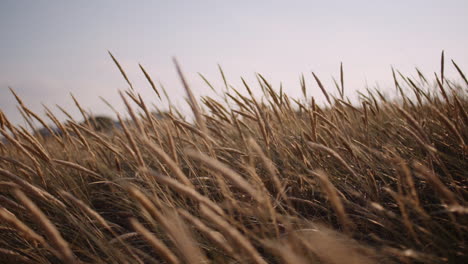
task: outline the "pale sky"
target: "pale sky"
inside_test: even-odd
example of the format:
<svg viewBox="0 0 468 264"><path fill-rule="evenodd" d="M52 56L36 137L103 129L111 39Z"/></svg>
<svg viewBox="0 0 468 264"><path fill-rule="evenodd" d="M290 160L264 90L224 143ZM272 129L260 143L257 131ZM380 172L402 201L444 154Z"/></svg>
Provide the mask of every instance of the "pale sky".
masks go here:
<svg viewBox="0 0 468 264"><path fill-rule="evenodd" d="M96 114L111 113L97 96L102 96L123 111L118 91L128 87L107 53L109 49L125 69L138 90L148 101L164 107L167 103L158 100L138 70L138 63L142 63L155 80L161 81L166 87L171 98L179 105L184 106L184 93L171 59L176 56L197 95L206 94L208 89L197 75L199 71L221 89L221 80L217 67L218 62L225 71L229 82L243 91L239 81L241 75L257 87L253 81L255 72L260 72L270 79L277 90L282 80L285 91L295 97L300 97L299 75L304 72L310 93L321 99L320 91L311 77L311 71L316 72L330 90L334 91L331 76L338 76L340 61L344 63L347 94L351 96L353 90L364 88L366 82L373 86L377 81L386 92L392 93L390 65L409 75L415 75L415 65L432 77L434 71L439 71L440 51L445 50L447 61L454 59L464 71L468 65L468 0L381 1L377 0L327 1L150 1L99 0L91 1L0 0L0 107L13 122L21 124L15 101L7 89L12 86L28 106L39 113L43 113L41 102L55 110L55 104L59 104L78 117L69 94L73 93L85 108ZM450 66L448 75L455 73Z"/></svg>

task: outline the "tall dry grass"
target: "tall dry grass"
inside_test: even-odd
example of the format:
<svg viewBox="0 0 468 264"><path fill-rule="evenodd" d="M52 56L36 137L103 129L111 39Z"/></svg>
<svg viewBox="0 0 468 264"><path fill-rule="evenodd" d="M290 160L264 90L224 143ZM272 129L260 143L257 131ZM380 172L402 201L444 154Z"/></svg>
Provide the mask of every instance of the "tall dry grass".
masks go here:
<svg viewBox="0 0 468 264"><path fill-rule="evenodd" d="M467 260L467 219L468 134L467 99L468 83L462 69L453 60L454 71L462 77L460 83L446 79L443 55L441 69L432 81L418 70L418 78L408 77L392 68L397 98L389 100L378 89L359 94L359 101L350 101L345 92L344 68L341 64L339 82L335 81L337 96L314 74L301 77L302 98L292 99L281 89L277 90L262 76L258 74L258 84L263 92L262 98L254 97L251 85L243 80L244 87L231 87L220 67L224 85L220 99L205 97L196 99L179 65L175 62L195 118L194 125L172 106L167 114L156 116L137 92L117 59L111 56L130 88L121 94L131 119L125 120L117 113L122 128L104 131L93 128L92 118L73 96L85 122L78 123L61 107L70 120L61 122L48 107L45 114L61 133L57 133L40 115L30 110L15 93L21 111L29 128L14 125L0 111L0 131L5 139L0 145L0 259L5 263L398 263L462 263ZM154 82L146 70L139 65L159 101L166 91ZM324 106L308 95L318 87L326 99ZM49 138L34 131L37 121L52 134ZM211 89L220 92L205 77L201 76Z"/></svg>

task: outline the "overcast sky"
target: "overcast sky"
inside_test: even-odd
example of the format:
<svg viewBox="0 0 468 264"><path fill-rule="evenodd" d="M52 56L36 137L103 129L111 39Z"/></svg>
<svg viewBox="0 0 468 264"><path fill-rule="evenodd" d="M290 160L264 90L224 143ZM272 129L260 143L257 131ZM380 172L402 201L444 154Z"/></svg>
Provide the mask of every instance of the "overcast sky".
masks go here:
<svg viewBox="0 0 468 264"><path fill-rule="evenodd" d="M394 0L312 1L139 1L111 0L105 1L0 0L0 107L13 122L20 123L16 104L8 90L9 86L13 87L29 107L42 114L42 102L55 110L56 103L78 116L68 93L73 93L86 108L97 114L110 112L97 96L103 96L121 111L122 105L117 91L128 87L107 53L109 49L125 68L136 88L149 101L161 106L167 105L155 97L138 68L138 63L143 64L151 75L165 85L171 98L180 105L184 105L184 93L175 71L171 58L176 55L196 94L205 94L208 90L196 73L201 72L221 89L221 80L216 66L222 64L230 83L238 87L240 75L253 82L255 72L259 72L271 79L277 89L282 80L285 91L296 97L300 97L299 75L305 73L310 94L321 95L311 76L310 71L315 71L332 90L331 75L338 76L340 61L344 62L347 93L379 82L384 90L392 94L390 65L408 74L414 74L415 65L428 74L439 71L440 53L444 48L447 58L454 58L464 71L468 65L468 1Z"/></svg>

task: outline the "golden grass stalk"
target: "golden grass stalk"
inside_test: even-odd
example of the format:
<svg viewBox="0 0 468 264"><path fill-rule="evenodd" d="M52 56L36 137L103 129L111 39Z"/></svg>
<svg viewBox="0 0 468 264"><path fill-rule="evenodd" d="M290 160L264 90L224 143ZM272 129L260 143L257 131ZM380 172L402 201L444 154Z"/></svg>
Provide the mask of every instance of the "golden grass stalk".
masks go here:
<svg viewBox="0 0 468 264"><path fill-rule="evenodd" d="M128 84L131 89L133 90L133 86L127 76L124 70L121 66L117 60L109 50L108 53L111 57L113 61L116 65L122 75Z"/></svg>
<svg viewBox="0 0 468 264"><path fill-rule="evenodd" d="M56 249L58 253L57 257L66 263L78 263L78 262L69 246L69 245L59 232L56 227L36 205L20 190L15 190L14 193L17 199L28 209L29 213L33 216L33 220L42 227L48 240L49 240L52 246Z"/></svg>
<svg viewBox="0 0 468 264"><path fill-rule="evenodd" d="M158 141L160 140L160 136L158 131L156 128L155 119L152 113L150 113L150 112L143 99L142 100L140 93L139 95L139 99L141 103L141 107L143 110L146 116L147 121L149 124L152 132L155 133L155 134L158 139ZM143 126L144 128L144 125Z"/></svg>
<svg viewBox="0 0 468 264"><path fill-rule="evenodd" d="M51 158L50 158L48 153L38 141L26 131L23 129L24 130L19 130L18 133L28 142L32 145L35 150L40 154L37 156L46 162L50 162Z"/></svg>
<svg viewBox="0 0 468 264"><path fill-rule="evenodd" d="M0 160L7 162L22 169L27 172L27 174L32 175L36 174L35 173L33 169L27 165L20 161L15 159L2 156L0 156Z"/></svg>
<svg viewBox="0 0 468 264"><path fill-rule="evenodd" d="M277 190L278 194L283 200L289 204L289 200L284 190L284 187L279 177L278 172L274 164L264 153L260 147L257 143L253 138L249 138L248 140L248 144L259 156L261 160L269 174Z"/></svg>
<svg viewBox="0 0 468 264"><path fill-rule="evenodd" d="M7 197L3 195L0 195L0 204L2 204L2 207L6 207L22 212L24 209L25 208L14 201ZM0 192L4 192L9 191L15 188L19 188L19 186L13 183L9 182L8 182L5 184L4 182L0 182Z"/></svg>
<svg viewBox="0 0 468 264"><path fill-rule="evenodd" d="M32 161L37 166L38 166L38 162L36 158L17 140L11 136L10 137L9 133L4 130L0 128L0 133L10 142L16 147Z"/></svg>
<svg viewBox="0 0 468 264"><path fill-rule="evenodd" d="M82 145L85 146L85 147L88 152L92 152L90 146L87 141L79 130L78 128L79 128L75 123L71 122L70 125L69 125L78 138Z"/></svg>
<svg viewBox="0 0 468 264"><path fill-rule="evenodd" d="M57 163L65 166L71 168L75 169L82 172L86 173L95 177L98 179L104 178L102 176L97 173L78 164L72 162L56 159L51 160L55 163Z"/></svg>
<svg viewBox="0 0 468 264"><path fill-rule="evenodd" d="M197 229L204 234L212 241L218 246L231 255L235 255L234 249L231 246L226 239L220 232L216 231L209 227L198 218L194 216L194 215L183 209L178 209L179 214L186 220L192 224Z"/></svg>
<svg viewBox="0 0 468 264"><path fill-rule="evenodd" d="M457 106L459 113L459 114L465 125L468 125L468 115L465 109L460 101L460 100L456 94L453 96L455 103L456 107Z"/></svg>
<svg viewBox="0 0 468 264"><path fill-rule="evenodd" d="M406 249L393 248L393 247L386 246L382 248L382 252L388 253L390 255L398 257L399 260L403 263L415 263L412 261L416 261L418 263L442 263L444 260L437 257L433 255L423 253L410 248Z"/></svg>
<svg viewBox="0 0 468 264"><path fill-rule="evenodd" d="M113 244L117 241L125 248L126 253L130 254L133 258L137 258L137 257L128 243L127 245L123 240L111 226L108 221L107 221L97 212L87 205L81 200L77 198L68 192L64 191L60 191L61 195L70 201L79 208L87 215L91 218L96 220L99 224L112 234L115 238L108 243Z"/></svg>
<svg viewBox="0 0 468 264"><path fill-rule="evenodd" d="M430 154L434 156L435 153L437 153L437 149L435 148L431 145L427 143L426 142L413 128L405 126L402 126L401 128L414 138L417 143L422 147L427 150Z"/></svg>
<svg viewBox="0 0 468 264"><path fill-rule="evenodd" d="M203 215L219 228L220 232L230 239L235 245L245 253L247 257L251 259L253 263L262 264L267 264L267 263L258 252L251 243L250 240L240 233L236 228L206 206L200 206L200 210Z"/></svg>
<svg viewBox="0 0 468 264"><path fill-rule="evenodd" d="M81 125L71 123L75 126L81 130L82 130L94 138L101 144L118 156L121 158L124 158L120 152L116 149L108 142L105 140L95 132Z"/></svg>
<svg viewBox="0 0 468 264"><path fill-rule="evenodd" d="M463 138L461 134L454 124L448 119L446 115L445 115L434 106L432 105L430 105L431 108L437 115L447 128L452 133L456 136L461 146L465 146L465 143Z"/></svg>
<svg viewBox="0 0 468 264"><path fill-rule="evenodd" d="M338 219L346 233L350 234L354 227L352 222L349 218L345 211L344 205L339 196L336 188L325 173L323 170L319 170L314 172L311 172L319 181L321 185L328 197L331 205L338 217Z"/></svg>
<svg viewBox="0 0 468 264"><path fill-rule="evenodd" d="M24 238L33 242L38 242L45 246L47 243L45 239L40 235L30 228L20 220L12 213L6 209L1 207L0 208L0 218L6 223L14 227Z"/></svg>
<svg viewBox="0 0 468 264"><path fill-rule="evenodd" d="M174 57L173 61L176 67L177 71L188 97L190 104L190 106L195 116L197 124L199 128L204 134L206 136L208 136L208 132L205 121L201 113L200 107L199 106L183 74L178 62Z"/></svg>
<svg viewBox="0 0 468 264"><path fill-rule="evenodd" d="M208 167L220 173L225 176L233 183L238 187L248 194L258 202L261 204L264 202L263 196L259 194L258 190L255 189L250 183L237 173L226 165L217 160L206 155L202 153L191 150L187 150L186 153L187 155L196 160L201 162Z"/></svg>
<svg viewBox="0 0 468 264"><path fill-rule="evenodd" d="M20 186L25 191L29 194L37 197L42 199L42 200L50 202L62 208L65 208L65 206L62 202L46 191L41 189L40 188L33 185L22 179L18 176L8 171L1 168L0 169L0 175L1 175L7 178Z"/></svg>
<svg viewBox="0 0 468 264"><path fill-rule="evenodd" d="M395 193L394 191L389 188L385 187L384 186L384 190L390 194L395 200L397 203L403 219L403 223L413 240L419 243L420 243L420 241L415 231L412 223L407 209L403 200L403 198L402 194Z"/></svg>
<svg viewBox="0 0 468 264"><path fill-rule="evenodd" d="M292 245L286 241L285 242L267 241L262 241L263 245L268 248L271 252L272 253L280 257L284 261L281 263L294 264L307 264L311 262L304 256L295 252L295 251Z"/></svg>
<svg viewBox="0 0 468 264"><path fill-rule="evenodd" d="M359 264L373 264L380 263L377 258L377 255L374 250L361 246L354 241L338 233L323 227L320 227L312 229L305 229L294 231L294 233L306 248L318 256L320 263L331 263L336 264L340 263Z"/></svg>
<svg viewBox="0 0 468 264"><path fill-rule="evenodd" d="M136 231L149 243L159 256L169 263L174 264L179 264L181 263L179 259L177 257L165 244L152 233L141 224L137 219L133 218L132 217L129 221L134 230Z"/></svg>
<svg viewBox="0 0 468 264"><path fill-rule="evenodd" d="M184 184L189 187L193 188L193 185L187 177L173 159L172 159L166 154L164 150L160 148L153 143L148 140L145 141L146 146L150 148L171 170L174 175Z"/></svg>
<svg viewBox="0 0 468 264"><path fill-rule="evenodd" d="M418 207L420 207L420 201L414 180L409 167L408 166L402 158L398 156L394 156L394 160L395 162L398 167L399 173L403 176L406 181L406 182L409 187L410 191L410 195L413 200Z"/></svg>
<svg viewBox="0 0 468 264"><path fill-rule="evenodd" d="M71 92L70 95L72 98L76 106L79 110L88 128L92 128L89 117L88 116L77 100Z"/></svg>
<svg viewBox="0 0 468 264"><path fill-rule="evenodd" d="M114 232L112 228L106 220L97 212L84 203L83 201L77 198L68 192L64 191L60 191L60 194L69 200L84 212L88 215L96 220L101 225L106 229L111 232Z"/></svg>
<svg viewBox="0 0 468 264"><path fill-rule="evenodd" d="M340 66L340 80L341 88L340 95L341 99L344 99L344 75L343 64L341 61Z"/></svg>
<svg viewBox="0 0 468 264"><path fill-rule="evenodd" d="M169 177L151 172L150 173L156 180L158 182L167 186L183 195L192 199L208 207L215 212L221 215L225 215L224 214L223 210L215 203L195 190L195 189L185 185Z"/></svg>
<svg viewBox="0 0 468 264"><path fill-rule="evenodd" d="M48 131L56 140L60 141L60 140L55 134L55 133L46 122L42 119L35 113L28 108L22 101L20 98L11 87L9 89L16 99L22 109L26 115L34 117L37 121L39 121L44 128L48 130Z"/></svg>
<svg viewBox="0 0 468 264"><path fill-rule="evenodd" d="M315 112L314 113L315 117L317 117L322 121L324 122L332 128L338 131L339 130L336 126L335 124L334 124L328 119L324 116L318 112L313 111Z"/></svg>
<svg viewBox="0 0 468 264"><path fill-rule="evenodd" d="M169 234L171 238L175 244L178 248L180 252L186 259L187 263L205 263L205 257L201 252L198 247L196 247L191 235L187 228L183 222L181 222L180 218L173 213L172 214L169 210L165 210L168 216L162 214L154 205L145 194L140 191L134 187L129 186L129 190L130 194L139 202L152 217L160 223Z"/></svg>
<svg viewBox="0 0 468 264"><path fill-rule="evenodd" d="M165 208L164 213L161 217L160 222L163 226L166 231L170 236L175 245L178 249L181 254L185 259L186 263L209 263L204 254L201 250L193 236L188 227L179 216L175 210L167 208Z"/></svg>
<svg viewBox="0 0 468 264"><path fill-rule="evenodd" d="M69 121L75 122L74 118L62 107L60 105L56 104L55 106L67 117Z"/></svg>
<svg viewBox="0 0 468 264"><path fill-rule="evenodd" d="M2 128L4 128L7 121L5 120L7 120L3 112L3 111L0 110L0 128L4 129Z"/></svg>
<svg viewBox="0 0 468 264"><path fill-rule="evenodd" d="M315 74L313 71L312 74L319 87L324 95L327 101L331 106L332 104L330 98L326 90L320 80Z"/></svg>
<svg viewBox="0 0 468 264"><path fill-rule="evenodd" d="M62 132L65 139L69 142L76 148L76 146L73 141L70 137L70 135L65 127L56 117L52 112L52 111L48 109L44 104L43 106L46 110L46 114L49 119L53 121L57 128ZM61 141L58 141L64 148L65 146L64 140L59 140Z"/></svg>
<svg viewBox="0 0 468 264"><path fill-rule="evenodd" d="M31 130L32 131L37 131L36 127L33 123L33 121L31 117L27 114L26 113L22 108L17 106L18 112L20 112L21 116L22 118L23 116L23 120L26 121L26 122ZM42 137L42 135L38 135L38 137Z"/></svg>
<svg viewBox="0 0 468 264"><path fill-rule="evenodd" d="M452 61L452 63L456 69L457 71L464 81L466 85L468 85L468 81L465 75L458 65L456 64L454 60L450 60Z"/></svg>
<svg viewBox="0 0 468 264"><path fill-rule="evenodd" d="M145 76L145 77L148 81L150 83L151 87L158 97L160 100L161 98L159 91L158 91L156 86L150 76L141 64L139 64L139 66L141 70Z"/></svg>
<svg viewBox="0 0 468 264"><path fill-rule="evenodd" d="M127 233L117 236L113 239L108 242L111 244L115 244L115 243L123 241L134 237L139 236L139 233L135 232L130 232L128 233Z"/></svg>
<svg viewBox="0 0 468 264"><path fill-rule="evenodd" d="M137 130L139 131L140 136L144 137L146 134L141 123L139 118L136 115L133 109L126 99L122 92L120 90L119 92L120 96L126 107L129 114L133 121L135 125ZM123 128L124 124L119 117L119 119L120 122Z"/></svg>
<svg viewBox="0 0 468 264"><path fill-rule="evenodd" d="M20 187L16 184L10 181L0 181L0 191L6 191L11 189L9 188L18 188Z"/></svg>
<svg viewBox="0 0 468 264"><path fill-rule="evenodd" d="M137 188L133 186L128 186L127 189L130 195L139 202L144 209L155 219L157 220L160 218L160 214L152 201L141 191ZM159 199L154 202L159 203Z"/></svg>
<svg viewBox="0 0 468 264"><path fill-rule="evenodd" d="M1 259L7 263L18 263L29 264L33 264L37 263L37 262L30 259L30 258L23 255L15 251L3 248L0 248L0 256L2 256Z"/></svg>
<svg viewBox="0 0 468 264"><path fill-rule="evenodd" d="M417 132L422 139L427 143L431 142L430 141L427 135L424 131L423 129L413 116L403 109L401 107L395 106L394 109L396 109L407 121Z"/></svg>
<svg viewBox="0 0 468 264"><path fill-rule="evenodd" d="M130 146L135 154L136 155L135 158L138 163L139 166L143 167L145 166L145 162L144 161L139 147L138 147L134 138L127 127L127 126L123 121L119 115L118 114L118 119L121 124L123 130L130 144Z"/></svg>
<svg viewBox="0 0 468 264"><path fill-rule="evenodd" d="M321 150L326 152L332 156L352 175L354 179L358 179L361 178L339 154L332 149L325 146L321 144L310 142L308 142L308 146L312 148L312 149L316 149Z"/></svg>
<svg viewBox="0 0 468 264"><path fill-rule="evenodd" d="M443 85L445 80L444 75L444 61L445 63L444 54L444 50L442 50L441 55L441 71L440 69L441 73L440 72L441 76L441 82Z"/></svg>
<svg viewBox="0 0 468 264"><path fill-rule="evenodd" d="M420 163L414 161L413 166L418 174L425 178L428 182L441 197L450 205L459 205L459 204L454 193L447 188L436 174L428 169L427 167Z"/></svg>
<svg viewBox="0 0 468 264"><path fill-rule="evenodd" d="M444 88L442 83L440 81L436 73L434 73L436 81L443 97L447 104L450 105L450 101Z"/></svg>

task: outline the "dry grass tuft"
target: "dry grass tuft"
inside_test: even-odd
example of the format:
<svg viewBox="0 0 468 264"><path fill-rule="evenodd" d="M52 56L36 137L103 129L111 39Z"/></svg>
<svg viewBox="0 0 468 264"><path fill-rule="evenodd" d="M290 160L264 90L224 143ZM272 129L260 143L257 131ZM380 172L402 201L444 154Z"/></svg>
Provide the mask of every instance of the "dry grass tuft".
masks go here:
<svg viewBox="0 0 468 264"><path fill-rule="evenodd" d="M406 76L392 68L397 97L387 99L379 89L358 92L352 101L345 92L344 68L340 65L340 77L335 80L336 95L314 74L301 76L299 87L304 98L290 98L281 85L277 88L262 75L257 75L261 98L255 96L254 87L243 79L243 87L232 87L220 67L223 83L220 89L199 75L220 98L205 97L197 100L178 64L174 61L195 119L193 123L171 103L169 113L164 113L137 93L135 88L119 62L110 54L130 89L120 94L131 119L126 120L106 101L119 119L119 125L105 131L93 127L94 119L72 95L84 121L80 123L59 107L69 119L62 123L47 106L45 115L55 124L56 130L28 107L12 89L28 128L13 125L4 112L0 112L0 262L13 263L262 263L466 263L467 220L468 116L467 79L459 65L451 61L461 83L446 78L449 68L442 53L440 72L431 80L416 68L418 79ZM170 100L163 85L157 85L140 64L140 69L159 100ZM310 94L318 87L325 99L323 104ZM40 133L35 126L37 121L49 134Z"/></svg>

